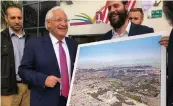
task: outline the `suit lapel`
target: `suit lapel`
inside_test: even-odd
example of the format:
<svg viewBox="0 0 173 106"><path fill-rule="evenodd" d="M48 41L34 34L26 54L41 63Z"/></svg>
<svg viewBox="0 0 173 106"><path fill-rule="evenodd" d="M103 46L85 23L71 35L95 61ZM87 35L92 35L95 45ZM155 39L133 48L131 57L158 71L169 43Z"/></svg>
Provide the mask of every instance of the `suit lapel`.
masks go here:
<svg viewBox="0 0 173 106"><path fill-rule="evenodd" d="M69 39L67 38L65 38L68 48L70 57L71 64L71 68L69 69L72 69L73 64L73 58L72 60L73 54L72 50L73 52L73 47ZM70 70L72 71L74 70ZM72 72L71 73L72 75Z"/></svg>
<svg viewBox="0 0 173 106"><path fill-rule="evenodd" d="M129 34L128 36L131 36L136 35L136 31L134 30L135 28L135 23L134 25L131 21L131 24Z"/></svg>
<svg viewBox="0 0 173 106"><path fill-rule="evenodd" d="M112 30L110 30L110 31L106 33L104 41L105 40L107 40L112 39L113 33L112 35Z"/></svg>
<svg viewBox="0 0 173 106"><path fill-rule="evenodd" d="M43 41L43 45L48 54L53 61L52 64L54 64L55 64L56 68L58 68L59 71L59 68L58 61L57 61L53 46L51 41L50 36L44 36L43 39L44 43ZM74 49L69 39L67 38L65 38L69 52L71 64L71 68L69 69L72 69L73 64L73 49ZM54 66L54 65L51 65L53 66ZM72 71L74 70L70 70ZM72 75L72 72L71 73Z"/></svg>
<svg viewBox="0 0 173 106"><path fill-rule="evenodd" d="M57 67L59 71L59 69L58 62L56 57L54 49L49 35L47 37L47 35L43 37L43 42L44 40L43 45L48 54L48 56L51 56L49 57L53 60L52 64L56 64L51 66L56 66L56 69Z"/></svg>

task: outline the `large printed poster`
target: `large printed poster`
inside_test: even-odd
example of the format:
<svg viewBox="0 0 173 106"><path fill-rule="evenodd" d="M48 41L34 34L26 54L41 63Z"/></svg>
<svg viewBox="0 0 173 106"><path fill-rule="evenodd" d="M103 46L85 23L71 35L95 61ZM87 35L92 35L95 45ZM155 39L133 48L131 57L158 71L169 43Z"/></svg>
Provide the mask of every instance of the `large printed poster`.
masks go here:
<svg viewBox="0 0 173 106"><path fill-rule="evenodd" d="M158 43L160 39L163 34L161 33L154 33L152 34L138 35L138 36L123 38L112 40L98 42L86 44L79 45L72 79L70 93L68 100L67 106L166 106L166 52L165 48Z"/></svg>

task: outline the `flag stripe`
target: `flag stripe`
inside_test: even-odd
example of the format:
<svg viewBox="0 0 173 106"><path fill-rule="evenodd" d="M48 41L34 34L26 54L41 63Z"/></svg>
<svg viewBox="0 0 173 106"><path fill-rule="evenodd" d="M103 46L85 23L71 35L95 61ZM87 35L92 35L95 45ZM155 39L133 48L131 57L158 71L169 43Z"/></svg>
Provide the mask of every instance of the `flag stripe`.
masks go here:
<svg viewBox="0 0 173 106"><path fill-rule="evenodd" d="M104 21L106 16L107 18L108 8L108 3L107 1L104 9L103 14L102 20L103 19Z"/></svg>
<svg viewBox="0 0 173 106"><path fill-rule="evenodd" d="M129 1L128 6L128 10L129 12L132 7L133 9L136 3L136 0L129 0L128 3Z"/></svg>
<svg viewBox="0 0 173 106"><path fill-rule="evenodd" d="M104 18L104 21L105 23L108 18L108 10L107 8Z"/></svg>
<svg viewBox="0 0 173 106"><path fill-rule="evenodd" d="M128 12L131 8L133 0L128 0Z"/></svg>
<svg viewBox="0 0 173 106"><path fill-rule="evenodd" d="M134 8L136 3L136 0L134 0L134 1L131 8Z"/></svg>

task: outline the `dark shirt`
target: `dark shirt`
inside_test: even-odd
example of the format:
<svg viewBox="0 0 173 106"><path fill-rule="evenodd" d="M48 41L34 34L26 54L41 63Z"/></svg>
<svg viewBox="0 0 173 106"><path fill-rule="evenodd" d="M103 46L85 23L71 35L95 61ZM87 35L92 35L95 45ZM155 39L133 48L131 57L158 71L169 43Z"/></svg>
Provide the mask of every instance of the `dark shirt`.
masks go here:
<svg viewBox="0 0 173 106"><path fill-rule="evenodd" d="M168 73L167 71L168 76L167 83L167 92L168 106L173 106L173 29L172 29L169 40L168 49L167 48L168 54Z"/></svg>

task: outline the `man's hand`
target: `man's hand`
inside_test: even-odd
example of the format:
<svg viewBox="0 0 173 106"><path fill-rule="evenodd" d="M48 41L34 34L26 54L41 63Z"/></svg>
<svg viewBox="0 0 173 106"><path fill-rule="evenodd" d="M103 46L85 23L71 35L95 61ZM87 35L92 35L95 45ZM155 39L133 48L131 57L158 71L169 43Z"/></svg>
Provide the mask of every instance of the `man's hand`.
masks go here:
<svg viewBox="0 0 173 106"><path fill-rule="evenodd" d="M159 42L160 44L165 46L167 48L168 47L169 37L170 36L163 36L160 40Z"/></svg>
<svg viewBox="0 0 173 106"><path fill-rule="evenodd" d="M45 86L53 88L56 84L58 81L60 84L60 78L58 78L54 76L49 76L46 78L45 85Z"/></svg>

